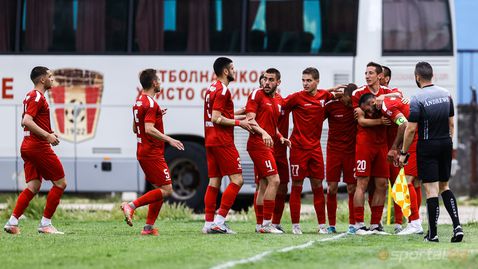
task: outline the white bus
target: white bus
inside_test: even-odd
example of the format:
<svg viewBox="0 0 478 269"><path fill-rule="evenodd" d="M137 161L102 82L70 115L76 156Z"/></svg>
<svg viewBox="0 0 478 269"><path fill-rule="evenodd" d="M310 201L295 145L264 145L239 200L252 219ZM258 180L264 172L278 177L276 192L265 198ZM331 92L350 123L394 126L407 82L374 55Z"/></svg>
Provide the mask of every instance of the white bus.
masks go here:
<svg viewBox="0 0 478 269"><path fill-rule="evenodd" d="M449 90L456 99L456 74L453 2L448 0L212 0L197 1L177 0L141 1L133 0L108 0L86 1L79 0L49 1L5 0L6 6L0 13L6 20L0 20L0 112L0 125L3 129L0 135L0 191L18 191L24 187L23 164L19 152L23 132L20 126L23 97L33 87L29 77L30 70L37 65L47 66L55 72L57 84L48 94L54 131L60 135L61 143L55 149L64 164L70 192L144 192L148 187L135 158L136 140L131 130L132 113L131 107L140 88L138 74L144 68L157 68L164 90L156 96L159 106L167 109L164 125L167 134L183 141L187 150L182 153L168 147L165 154L173 177L174 199L201 210L208 180L204 145L203 110L204 91L213 80L212 65L216 57L225 55L232 58L238 71L236 80L230 85L236 107L244 106L250 91L257 87L260 73L269 67L278 68L282 74L281 94L286 95L301 89L301 71L309 66L318 67L321 77L319 87L326 88L343 83L365 84L364 73L367 62L374 61L390 67L392 71L392 86L400 88L408 96L416 89L413 73L417 61L429 61L435 69L435 81ZM236 144L241 156L246 181L240 193L250 198L255 189L252 163L246 151L247 133L236 129ZM328 128L325 122L322 139L325 150Z"/></svg>

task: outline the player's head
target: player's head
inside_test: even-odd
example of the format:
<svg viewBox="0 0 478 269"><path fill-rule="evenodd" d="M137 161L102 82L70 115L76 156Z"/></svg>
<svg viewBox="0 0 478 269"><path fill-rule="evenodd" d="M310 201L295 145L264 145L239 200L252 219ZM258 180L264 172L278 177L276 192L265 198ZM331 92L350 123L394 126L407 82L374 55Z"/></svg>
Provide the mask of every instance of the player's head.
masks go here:
<svg viewBox="0 0 478 269"><path fill-rule="evenodd" d="M52 73L47 67L41 66L35 66L31 71L30 77L35 86L42 86L45 90L49 90L52 86L54 81Z"/></svg>
<svg viewBox="0 0 478 269"><path fill-rule="evenodd" d="M264 87L265 78L264 73L262 73L259 78L259 87L262 88Z"/></svg>
<svg viewBox="0 0 478 269"><path fill-rule="evenodd" d="M265 79L263 88L265 93L269 95L272 95L278 89L276 88L280 85L281 79L280 81L281 76L280 71L274 68L270 68L265 71L264 76Z"/></svg>
<svg viewBox="0 0 478 269"><path fill-rule="evenodd" d="M308 92L312 92L317 89L320 79L320 75L319 70L313 67L309 67L302 71L302 82L304 90Z"/></svg>
<svg viewBox="0 0 478 269"><path fill-rule="evenodd" d="M390 82L392 73L390 68L386 66L382 66L383 72L383 76L381 76L380 81L380 85L389 87L388 86Z"/></svg>
<svg viewBox="0 0 478 269"><path fill-rule="evenodd" d="M367 93L363 95L362 95L359 100L359 105L362 110L369 116L375 114L377 111L378 113L377 104L376 96L371 93Z"/></svg>
<svg viewBox="0 0 478 269"><path fill-rule="evenodd" d="M215 60L213 67L215 73L218 78L226 78L229 82L234 81L235 75L235 71L234 66L232 60L226 57L220 57Z"/></svg>
<svg viewBox="0 0 478 269"><path fill-rule="evenodd" d="M380 80L383 75L383 70L381 65L377 63L373 62L369 62L366 69L365 76L367 84L370 87L377 85L379 85Z"/></svg>
<svg viewBox="0 0 478 269"><path fill-rule="evenodd" d="M416 64L415 71L415 77L416 83L419 88L422 88L423 83L430 83L433 77L433 69L431 65L427 62L419 62Z"/></svg>
<svg viewBox="0 0 478 269"><path fill-rule="evenodd" d="M147 90L154 89L155 93L160 91L160 83L159 78L155 69L144 69L140 74L140 82L143 88L143 90Z"/></svg>
<svg viewBox="0 0 478 269"><path fill-rule="evenodd" d="M351 104L351 97L353 93L357 88L357 85L353 83L349 83L344 90L344 93L341 99L345 104Z"/></svg>

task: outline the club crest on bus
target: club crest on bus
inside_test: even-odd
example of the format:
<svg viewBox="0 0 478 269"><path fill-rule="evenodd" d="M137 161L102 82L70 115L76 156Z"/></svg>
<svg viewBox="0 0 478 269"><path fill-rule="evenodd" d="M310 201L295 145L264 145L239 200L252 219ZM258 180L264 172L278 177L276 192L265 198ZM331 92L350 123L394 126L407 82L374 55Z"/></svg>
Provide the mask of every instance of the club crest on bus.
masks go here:
<svg viewBox="0 0 478 269"><path fill-rule="evenodd" d="M57 134L63 139L72 142L81 142L90 139L94 137L99 116L101 100L103 91L103 74L90 70L68 68L58 69L53 71L55 82L54 86L49 92L50 103L54 111L53 116Z"/></svg>

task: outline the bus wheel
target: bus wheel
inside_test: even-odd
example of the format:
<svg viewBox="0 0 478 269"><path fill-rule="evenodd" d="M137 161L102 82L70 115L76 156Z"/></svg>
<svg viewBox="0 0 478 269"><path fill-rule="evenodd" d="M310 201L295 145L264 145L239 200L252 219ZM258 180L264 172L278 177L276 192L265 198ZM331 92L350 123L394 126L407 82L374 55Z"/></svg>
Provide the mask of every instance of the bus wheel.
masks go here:
<svg viewBox="0 0 478 269"><path fill-rule="evenodd" d="M184 142L185 149L184 151L180 151L174 148L168 147L165 151L165 157L169 167L173 190L173 193L169 200L174 203L182 203L193 209L196 213L204 210L204 197L208 184L206 155L204 147L194 142Z"/></svg>

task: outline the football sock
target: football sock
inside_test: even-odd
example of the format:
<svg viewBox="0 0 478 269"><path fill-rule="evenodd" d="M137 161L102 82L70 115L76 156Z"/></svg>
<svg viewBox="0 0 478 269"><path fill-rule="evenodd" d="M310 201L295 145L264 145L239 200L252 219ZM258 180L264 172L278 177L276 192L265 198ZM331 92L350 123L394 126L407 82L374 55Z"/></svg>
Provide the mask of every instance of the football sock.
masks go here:
<svg viewBox="0 0 478 269"><path fill-rule="evenodd" d="M163 204L163 200L149 204L148 209L147 217L146 220L146 224L149 225L154 226L156 220L158 216L160 211Z"/></svg>
<svg viewBox="0 0 478 269"><path fill-rule="evenodd" d="M327 213L329 222L329 226L335 226L336 224L336 220L337 202L337 196L338 195L334 194L327 193Z"/></svg>
<svg viewBox="0 0 478 269"><path fill-rule="evenodd" d="M393 201L394 213L394 220L395 224L400 224L400 226L403 222L403 215L402 210L400 206L394 202Z"/></svg>
<svg viewBox="0 0 478 269"><path fill-rule="evenodd" d="M256 224L262 224L263 222L264 217L263 213L264 207L263 205L256 205L256 209L255 213L256 217Z"/></svg>
<svg viewBox="0 0 478 269"><path fill-rule="evenodd" d="M275 200L265 200L264 198L263 212L263 216L264 220L268 220L269 222L272 218L272 214L273 214Z"/></svg>
<svg viewBox="0 0 478 269"><path fill-rule="evenodd" d="M354 197L354 193L349 193L348 196L348 200L349 218L349 224L353 225L355 224L354 209L354 202L353 204Z"/></svg>
<svg viewBox="0 0 478 269"><path fill-rule="evenodd" d="M204 200L205 208L205 221L208 222L213 222L216 208L217 194L218 196L219 189L215 187L212 186L208 186L206 192Z"/></svg>
<svg viewBox="0 0 478 269"><path fill-rule="evenodd" d="M162 201L163 198L161 189L159 188L149 191L132 202L135 208L133 209L146 205L150 204L155 202Z"/></svg>
<svg viewBox="0 0 478 269"><path fill-rule="evenodd" d="M298 224L300 221L301 201L301 198L302 186L292 186L289 203L290 207L291 220L293 224Z"/></svg>
<svg viewBox="0 0 478 269"><path fill-rule="evenodd" d="M417 200L418 208L420 208L422 201L422 195L421 186L417 186L419 187L415 187L415 191L417 195Z"/></svg>
<svg viewBox="0 0 478 269"><path fill-rule="evenodd" d="M223 194L221 203L220 207L217 213L225 218L227 215L234 202L239 191L241 187L235 183L231 182L227 187Z"/></svg>
<svg viewBox="0 0 478 269"><path fill-rule="evenodd" d="M382 215L384 206L372 206L371 211L371 224L380 224L381 218L382 220Z"/></svg>
<svg viewBox="0 0 478 269"><path fill-rule="evenodd" d="M418 208L417 200L417 196L413 184L408 184L408 186L410 197L410 202L411 206L410 207L411 215L409 216L409 220L410 222L416 220L420 218Z"/></svg>
<svg viewBox="0 0 478 269"><path fill-rule="evenodd" d="M451 190L445 190L441 195L446 209L451 218L453 223L453 227L455 228L460 225L459 217L458 212L458 207L456 202L456 198Z"/></svg>
<svg viewBox="0 0 478 269"><path fill-rule="evenodd" d="M56 186L53 186L50 190L48 194L43 216L48 219L51 219L57 208L60 202L60 199L64 191L64 189Z"/></svg>
<svg viewBox="0 0 478 269"><path fill-rule="evenodd" d="M354 206L354 211L355 223L363 223L364 221L364 207L358 207Z"/></svg>
<svg viewBox="0 0 478 269"><path fill-rule="evenodd" d="M314 203L314 208L316 212L317 218L319 224L324 224L326 223L325 214L325 198L324 196L323 187L321 186L312 189L313 193Z"/></svg>
<svg viewBox="0 0 478 269"><path fill-rule="evenodd" d="M280 224L284 209L285 205L286 195L282 194L277 194L275 199L275 203L272 221L273 224Z"/></svg>
<svg viewBox="0 0 478 269"><path fill-rule="evenodd" d="M28 206L30 202L33 198L36 195L27 188L25 188L20 194L18 198L14 209L12 215L17 219L23 214L25 210ZM18 225L18 220L17 220L17 224L12 224L11 222L11 225Z"/></svg>
<svg viewBox="0 0 478 269"><path fill-rule="evenodd" d="M427 198L427 212L429 227L429 232L428 237L430 238L434 238L437 234L437 223L439 215L439 202L438 197Z"/></svg>

